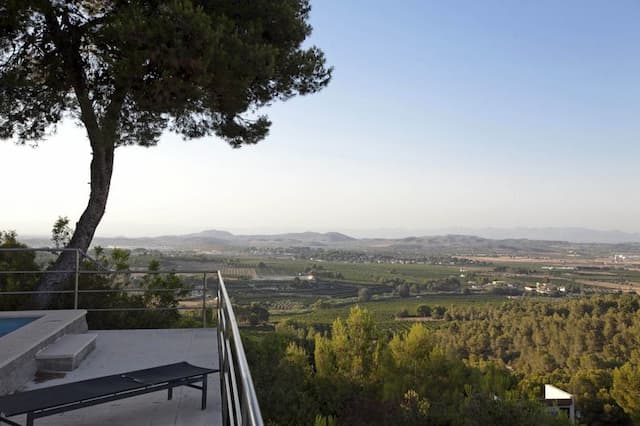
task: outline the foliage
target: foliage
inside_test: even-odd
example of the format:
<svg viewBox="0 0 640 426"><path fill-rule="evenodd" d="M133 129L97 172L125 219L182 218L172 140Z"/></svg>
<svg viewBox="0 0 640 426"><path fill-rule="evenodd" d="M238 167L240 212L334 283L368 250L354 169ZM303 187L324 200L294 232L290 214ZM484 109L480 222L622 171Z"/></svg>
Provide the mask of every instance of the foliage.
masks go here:
<svg viewBox="0 0 640 426"><path fill-rule="evenodd" d="M426 288L431 291L460 291L462 285L458 277L453 276L449 276L444 279L438 280L432 280L426 283Z"/></svg>
<svg viewBox="0 0 640 426"><path fill-rule="evenodd" d="M325 416L317 415L314 422L314 426L336 426L336 422L335 417L331 416Z"/></svg>
<svg viewBox="0 0 640 426"><path fill-rule="evenodd" d="M290 336L278 333L266 333L257 338L242 338L248 361L251 366L252 377L258 396L263 416L268 424L270 419L274 424L285 425L313 424L318 411L317 404L317 399L309 381L310 368L306 359L302 362L305 355L304 349L296 345L295 340L292 341Z"/></svg>
<svg viewBox="0 0 640 426"><path fill-rule="evenodd" d="M69 221L68 217L64 217L60 216L56 221L52 229L52 235L51 240L53 241L56 248L63 248L67 246L71 238L73 231L69 226Z"/></svg>
<svg viewBox="0 0 640 426"><path fill-rule="evenodd" d="M13 271L37 271L40 269L35 260L36 256L34 252L30 251L0 251L0 271L6 272ZM0 274L0 291L30 291L34 290L37 283L37 275L31 274ZM30 297L23 295L0 295L0 310L17 310L26 309L30 306L29 301ZM25 248L28 247L17 240L17 234L13 231L0 232L0 248L7 249L14 249Z"/></svg>
<svg viewBox="0 0 640 426"><path fill-rule="evenodd" d="M446 312L447 312L447 308L444 308L446 307L439 305L437 305L432 308L432 316L437 319L443 318Z"/></svg>
<svg viewBox="0 0 640 426"><path fill-rule="evenodd" d="M371 383L375 380L374 373L379 357L379 348L376 343L377 334L374 322L369 312L356 306L352 308L349 317L344 322L339 318L334 321L332 328L332 334L331 338L326 337L319 334L316 335L316 371L319 377L343 379L362 386Z"/></svg>
<svg viewBox="0 0 640 426"><path fill-rule="evenodd" d="M396 291L399 296L405 298L410 296L410 287L405 283L401 283L403 284L399 284L396 288Z"/></svg>
<svg viewBox="0 0 640 426"><path fill-rule="evenodd" d="M632 361L627 362L613 371L613 384L611 394L615 400L634 421L635 424L640 424L640 368L638 364L640 360L639 353L635 352L632 357Z"/></svg>
<svg viewBox="0 0 640 426"><path fill-rule="evenodd" d="M233 309L237 320L241 323L248 323L252 325L263 324L267 323L269 319L269 311L263 306L258 303L252 303L248 306L240 306L236 305Z"/></svg>
<svg viewBox="0 0 640 426"><path fill-rule="evenodd" d="M455 423L462 426L483 426L487 425L498 426L510 426L514 425L525 426L566 426L570 424L566 418L561 414L554 416L543 409L539 404L531 400L515 399L499 399L486 394L477 393L465 399L459 417L459 423Z"/></svg>
<svg viewBox="0 0 640 426"><path fill-rule="evenodd" d="M370 346L356 344L349 321L353 314L347 305L296 316L296 321L283 328L300 345L312 326L317 329L330 317L339 315L328 333L318 334L305 345L308 354L313 353L314 380L318 389L320 415L336 415L338 423L366 424L401 424L401 418L419 424L506 424L498 418L511 419L519 424L554 424L558 419L547 417L533 400L541 398L543 384L553 384L575 395L580 423L592 425L628 425L637 421L640 396L640 298L635 295L609 295L556 300L513 300L500 303L468 303L474 296L428 296L415 300L398 299L367 302L358 308L356 318L361 317L363 307L369 311L365 316L373 318L373 332L363 325L361 332L369 337ZM428 309L443 320L413 324L407 321L397 321L394 334L386 327L399 310L409 308L425 313ZM427 420L418 420L420 404L429 406ZM368 371L358 371L364 356L371 367ZM452 413L459 413L458 423Z"/></svg>
<svg viewBox="0 0 640 426"><path fill-rule="evenodd" d="M132 277L128 274L104 273L81 275L79 287L83 290L90 290L95 292L82 293L79 298L79 305L85 307L93 309L117 309L114 311L90 311L87 315L87 321L91 329L161 328L171 328L185 325L190 321L179 314L177 297L185 294L180 278L173 274L157 274L160 264L156 261L152 261L149 266L149 272L139 278ZM112 249L108 256L98 249L98 265L85 261L83 267L90 270L105 270L126 271L129 267L128 261L130 254L128 250L118 249ZM126 290L131 287L142 288L142 292L100 292L100 290ZM118 308L133 309L140 309L131 311L123 310L119 312Z"/></svg>
<svg viewBox="0 0 640 426"><path fill-rule="evenodd" d="M417 315L423 317L430 317L432 314L432 310L430 306L428 305L421 305L415 310L417 311Z"/></svg>
<svg viewBox="0 0 640 426"><path fill-rule="evenodd" d="M98 246L95 251L98 264L85 259L80 266L84 270L95 271L95 274L79 274L79 307L90 309L87 315L88 326L93 329L154 328L169 328L195 325L189 318L181 315L178 310L178 297L184 296L186 291L180 278L173 273L157 274L160 264L156 261L151 261L148 268L149 272L139 277L133 277L126 273L113 272L126 272L129 267L130 251L116 248L107 253ZM41 267L35 262L36 256L33 251L0 251L0 271L39 271ZM32 274L0 274L0 291L33 291L37 285L38 273ZM30 309L31 305L30 295L1 295L0 300L0 309L6 310ZM18 242L16 232L0 232L0 248L29 248L24 244ZM52 307L66 309L73 307L73 294L57 294L53 299ZM66 280L62 289L72 291L75 286L74 280ZM130 292L132 287L140 288L141 291ZM99 311L102 309L114 309L114 311ZM58 220L63 226L65 220ZM117 310L121 308L134 310Z"/></svg>
<svg viewBox="0 0 640 426"><path fill-rule="evenodd" d="M620 408L627 404L622 393L612 389L614 368L619 367L631 360L634 352L640 350L639 299L636 295L621 295L573 299L561 302L515 301L498 306L487 306L481 309L473 307L452 306L447 313L450 317L450 322L436 333L440 344L457 357L471 361L490 360L508 366L523 377L518 387L525 394L538 394L542 383L552 383L575 394L582 421L588 424L629 424L629 416ZM622 374L618 372L619 382L624 389ZM628 414L634 410L627 405ZM632 372L626 367L624 373Z"/></svg>
<svg viewBox="0 0 640 426"><path fill-rule="evenodd" d="M371 300L371 292L369 288L363 287L358 290L358 300L361 302L367 302Z"/></svg>
<svg viewBox="0 0 640 426"><path fill-rule="evenodd" d="M329 333L300 333L300 324L291 323L274 333L245 336L245 346L254 377L263 414L268 423L287 425L308 424L324 424L334 417L336 425L416 425L423 424L446 425L515 424L534 425L568 425L567 420L550 416L544 407L534 401L510 398L516 391L517 379L507 370L491 363L485 363L473 366L453 357L450 352L438 346L438 332L415 323L409 331L392 335L389 340L379 333L371 315L366 309L354 306L346 320L336 319ZM273 372L272 365L278 365L278 373ZM487 410L480 412L483 405Z"/></svg>
<svg viewBox="0 0 640 426"><path fill-rule="evenodd" d="M311 34L311 26L307 23L310 6L306 0L264 1L250 5L220 1L146 1L126 2L82 0L70 2L21 0L7 2L0 10L2 60L0 64L0 136L6 138L16 135L21 142L40 139L69 112L77 114L91 134L92 117L105 135L117 145L137 144L145 146L155 145L162 130L169 128L191 139L214 133L235 145L257 142L265 136L270 123L264 115L253 121L242 115L245 111L296 95L316 92L328 84L332 72L325 67L324 55L317 47L301 48L301 43Z"/></svg>

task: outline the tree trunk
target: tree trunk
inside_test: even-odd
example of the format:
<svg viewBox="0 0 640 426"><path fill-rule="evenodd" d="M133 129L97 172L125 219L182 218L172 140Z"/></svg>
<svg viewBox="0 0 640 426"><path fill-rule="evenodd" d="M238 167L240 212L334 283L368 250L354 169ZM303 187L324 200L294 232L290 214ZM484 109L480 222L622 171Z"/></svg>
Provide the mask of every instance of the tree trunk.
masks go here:
<svg viewBox="0 0 640 426"><path fill-rule="evenodd" d="M64 12L60 18L47 1L48 6L44 10L45 17L54 45L63 58L63 65L70 78L80 111L80 118L86 129L93 156L90 168L90 195L88 204L76 225L73 236L66 248L78 249L86 253L105 211L111 181L119 118L126 91L116 82L110 101L103 115L99 116L94 108L87 82L85 63L80 52L82 32L71 24L68 14ZM61 289L60 284L72 276L75 268L76 253L69 251L61 252L54 264L48 268L49 273L44 273L36 289L44 292ZM36 306L44 308L51 304L53 293L42 293L34 296L33 300ZM60 21L64 23L64 29L61 29Z"/></svg>
<svg viewBox="0 0 640 426"><path fill-rule="evenodd" d="M89 201L87 206L76 225L74 233L67 248L78 249L86 253L94 236L96 229L104 214L108 197L113 168L114 152L114 143L92 143L93 156L90 167L91 181L91 188ZM37 291L44 291L61 290L60 284L69 278L74 274L76 258L76 253L69 251L61 252L54 264L46 270L50 273L44 273L37 287ZM33 301L38 308L45 308L50 305L53 298L53 293L41 293L35 295Z"/></svg>

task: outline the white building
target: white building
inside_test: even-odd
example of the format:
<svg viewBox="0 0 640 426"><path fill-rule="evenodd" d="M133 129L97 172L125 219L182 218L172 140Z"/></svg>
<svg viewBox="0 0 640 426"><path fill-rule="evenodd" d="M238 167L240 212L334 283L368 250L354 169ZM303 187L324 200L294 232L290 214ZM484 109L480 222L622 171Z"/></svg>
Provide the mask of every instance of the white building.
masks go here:
<svg viewBox="0 0 640 426"><path fill-rule="evenodd" d="M558 388L552 385L546 384L544 386L544 402L549 406L549 410L554 413L565 412L572 423L575 422L575 401L573 395Z"/></svg>

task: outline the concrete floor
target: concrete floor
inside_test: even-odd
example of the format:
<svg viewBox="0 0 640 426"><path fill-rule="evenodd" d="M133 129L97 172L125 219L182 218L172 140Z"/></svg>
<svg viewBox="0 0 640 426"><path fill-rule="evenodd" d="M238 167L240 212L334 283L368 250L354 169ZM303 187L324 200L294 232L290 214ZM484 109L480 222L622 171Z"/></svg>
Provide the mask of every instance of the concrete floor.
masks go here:
<svg viewBox="0 0 640 426"><path fill-rule="evenodd" d="M177 329L173 330L138 330L92 331L97 334L96 348L82 363L76 370L68 373L62 378L51 379L41 383L31 382L24 386L21 390L33 389L171 363L185 361L201 367L218 368L217 339L215 330L205 329ZM209 374L207 407L204 411L200 409L201 391L185 387L175 388L172 401L168 401L166 391L161 391L85 408L35 420L35 426L54 425L58 426L119 425L183 425L196 426L222 425L219 374ZM17 416L10 419L23 423L27 416Z"/></svg>

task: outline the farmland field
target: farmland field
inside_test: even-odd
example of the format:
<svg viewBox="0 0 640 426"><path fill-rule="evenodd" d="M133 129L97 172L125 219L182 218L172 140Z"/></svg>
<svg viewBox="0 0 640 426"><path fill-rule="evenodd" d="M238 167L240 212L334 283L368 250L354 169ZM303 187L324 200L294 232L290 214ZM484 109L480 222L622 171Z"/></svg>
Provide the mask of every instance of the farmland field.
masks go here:
<svg viewBox="0 0 640 426"><path fill-rule="evenodd" d="M349 303L343 303L338 306L319 309L275 313L271 315L271 321L275 323L291 320L309 325L329 326L336 318L346 319L351 308L356 305L365 308L371 313L377 324L381 329L387 329L409 328L411 321L396 321L396 314L406 309L410 315L416 315L417 306L426 305L431 307L440 306L448 308L454 305L480 305L505 303L508 299L503 296L479 295L466 295L432 294L417 297L405 298L393 298L364 302L353 301ZM437 326L438 322L434 322L433 326Z"/></svg>
<svg viewBox="0 0 640 426"><path fill-rule="evenodd" d="M256 302L269 311L269 323L273 325L289 320L318 327L328 327L337 317L346 318L351 308L357 304L368 309L372 314L380 327L394 329L408 328L419 305L450 307L462 305L504 303L507 295L518 296L555 298L605 292L633 291L640 287L640 271L631 267L599 262L587 263L584 258L573 264L568 257L559 261L545 258L478 258L467 261L445 258L432 261L391 260L375 262L327 260L311 257L303 258L292 256L238 256L174 254L162 258L162 263L176 269L194 269L251 270L253 277L225 274L225 281L234 304L246 306ZM439 327L442 321L430 321L428 327ZM407 320L397 321L398 314L410 316ZM537 294L538 287L544 289L545 294ZM359 296L362 291L366 291L366 297Z"/></svg>

